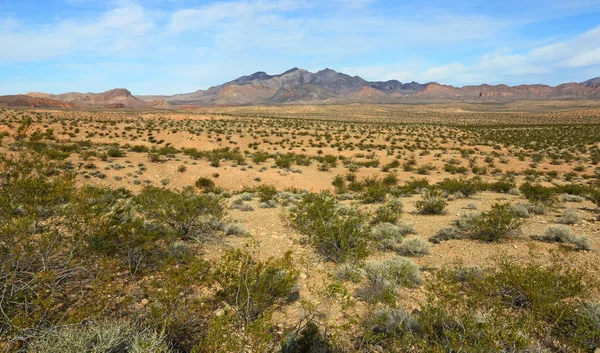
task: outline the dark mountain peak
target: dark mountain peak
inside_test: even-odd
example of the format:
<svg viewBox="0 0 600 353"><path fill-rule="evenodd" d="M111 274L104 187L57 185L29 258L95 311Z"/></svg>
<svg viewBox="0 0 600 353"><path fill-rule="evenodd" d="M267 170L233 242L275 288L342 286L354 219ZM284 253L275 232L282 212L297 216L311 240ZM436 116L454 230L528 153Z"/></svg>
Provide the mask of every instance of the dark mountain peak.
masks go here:
<svg viewBox="0 0 600 353"><path fill-rule="evenodd" d="M600 77L596 77L581 83L581 84L586 86L589 87L600 87Z"/></svg>
<svg viewBox="0 0 600 353"><path fill-rule="evenodd" d="M253 74L245 76L243 76L228 83L239 85L244 85L250 83L251 81L262 80L267 80L272 78L274 76L268 75L266 72L260 71Z"/></svg>
<svg viewBox="0 0 600 353"><path fill-rule="evenodd" d="M306 71L302 69L297 68L299 67L295 67L291 69L290 69L279 75L280 76L281 76L292 73L299 71Z"/></svg>

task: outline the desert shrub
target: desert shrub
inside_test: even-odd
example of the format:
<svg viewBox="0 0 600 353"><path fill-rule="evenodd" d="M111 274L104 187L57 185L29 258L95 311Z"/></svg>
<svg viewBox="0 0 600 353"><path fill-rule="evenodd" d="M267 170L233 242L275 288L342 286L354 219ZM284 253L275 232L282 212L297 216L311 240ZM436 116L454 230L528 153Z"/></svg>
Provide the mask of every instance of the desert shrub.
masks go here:
<svg viewBox="0 0 600 353"><path fill-rule="evenodd" d="M132 152L141 153L147 152L150 150L147 146L141 145L135 145L130 148L131 153Z"/></svg>
<svg viewBox="0 0 600 353"><path fill-rule="evenodd" d="M471 179L445 179L439 183L435 186L448 194L452 194L461 193L464 197L468 197L474 195L478 190L478 186L475 180Z"/></svg>
<svg viewBox="0 0 600 353"><path fill-rule="evenodd" d="M590 193L589 198L592 202L594 202L599 208L600 206L600 190L594 190Z"/></svg>
<svg viewBox="0 0 600 353"><path fill-rule="evenodd" d="M510 204L506 203L502 204L494 204L490 211L482 213L480 216L473 218L469 233L470 238L491 242L502 240L514 234L519 230L522 223L520 219L515 217L510 208Z"/></svg>
<svg viewBox="0 0 600 353"><path fill-rule="evenodd" d="M227 235L243 236L247 236L250 234L249 232L243 224L239 223L228 223L224 225L223 230Z"/></svg>
<svg viewBox="0 0 600 353"><path fill-rule="evenodd" d="M430 254L431 250L429 243L425 240L421 238L417 237L408 238L404 239L400 245L396 250L400 254L406 256L420 256Z"/></svg>
<svg viewBox="0 0 600 353"><path fill-rule="evenodd" d="M584 201L586 199L583 197L578 195L564 194L562 195L561 196L561 201L564 202L574 202L579 203Z"/></svg>
<svg viewBox="0 0 600 353"><path fill-rule="evenodd" d="M109 157L115 158L119 157L123 157L125 156L125 152L118 147L116 146L111 146L106 152Z"/></svg>
<svg viewBox="0 0 600 353"><path fill-rule="evenodd" d="M200 189L211 189L215 187L215 185L214 181L209 178L205 177L201 177L196 180L195 185L197 187Z"/></svg>
<svg viewBox="0 0 600 353"><path fill-rule="evenodd" d="M575 236L573 231L569 227L561 225L553 226L548 227L542 236L538 237L540 240L552 242L566 243L570 243L573 237Z"/></svg>
<svg viewBox="0 0 600 353"><path fill-rule="evenodd" d="M585 236L579 236L574 233L571 228L564 225L555 225L547 228L545 232L540 236L535 238L542 241L550 242L554 242L566 244L570 244L574 245L576 250L591 250L592 248L591 240Z"/></svg>
<svg viewBox="0 0 600 353"><path fill-rule="evenodd" d="M92 353L127 352L166 353L171 352L163 334L150 330L140 330L135 325L122 321L95 323L87 326L67 327L42 332L35 337L28 351L38 353Z"/></svg>
<svg viewBox="0 0 600 353"><path fill-rule="evenodd" d="M522 218L529 218L530 216L528 205L525 203L515 203L517 204L513 204L510 206L510 210L515 217Z"/></svg>
<svg viewBox="0 0 600 353"><path fill-rule="evenodd" d="M371 264L367 266L366 271L368 279L372 281L382 278L402 287L411 287L420 285L422 280L417 266L412 260L401 258L396 258Z"/></svg>
<svg viewBox="0 0 600 353"><path fill-rule="evenodd" d="M438 244L442 241L457 239L462 239L466 237L465 233L461 230L455 227L447 227L441 229L434 235L428 239L431 243Z"/></svg>
<svg viewBox="0 0 600 353"><path fill-rule="evenodd" d="M343 176L342 175L338 175L336 176L335 176L332 182L332 184L334 187L337 194L343 194L346 190L346 182Z"/></svg>
<svg viewBox="0 0 600 353"><path fill-rule="evenodd" d="M199 342L191 351L191 353L218 352L275 352L278 347L271 315L267 313L250 322L245 321L234 312L228 311L220 315L214 315L209 321L204 333Z"/></svg>
<svg viewBox="0 0 600 353"><path fill-rule="evenodd" d="M402 214L403 209L403 205L401 201L394 199L389 202L383 206L379 207L375 210L374 215L371 221L371 224L375 224L383 222L392 223L397 222Z"/></svg>
<svg viewBox="0 0 600 353"><path fill-rule="evenodd" d="M501 180L490 183L485 184L485 189L488 190L500 193L508 193L516 187L516 185L514 181L504 178Z"/></svg>
<svg viewBox="0 0 600 353"><path fill-rule="evenodd" d="M371 235L374 243L377 248L382 249L392 249L394 245L400 242L404 237L407 233L402 229L393 223L381 222L372 227L371 231Z"/></svg>
<svg viewBox="0 0 600 353"><path fill-rule="evenodd" d="M519 190L531 203L538 203L542 204L546 206L552 206L555 201L555 192L553 188L544 187L540 185L534 185L529 183L525 183L520 186Z"/></svg>
<svg viewBox="0 0 600 353"><path fill-rule="evenodd" d="M365 181L366 187L362 195L363 202L368 204L373 203L384 202L387 194L387 187L379 180L373 179Z"/></svg>
<svg viewBox="0 0 600 353"><path fill-rule="evenodd" d="M144 188L136 198L139 209L148 220L173 231L177 236L183 239L193 238L203 234L203 233L212 231L209 226L211 222L222 219L225 214L225 208L221 198L212 194L196 194L191 187L185 188L180 191L173 191L162 188L157 188L149 186Z"/></svg>
<svg viewBox="0 0 600 353"><path fill-rule="evenodd" d="M192 254L192 252L189 245L184 241L180 240L177 240L169 244L169 255L176 259L181 260L186 258Z"/></svg>
<svg viewBox="0 0 600 353"><path fill-rule="evenodd" d="M275 187L271 185L262 185L256 188L256 193L258 196L260 200L260 202L267 202L273 200L277 194L277 191Z"/></svg>
<svg viewBox="0 0 600 353"><path fill-rule="evenodd" d="M581 270L575 269L556 259L548 266L534 262L524 263L505 258L492 267L468 276L455 276L456 271L463 271L459 268L439 270L428 284L428 289L433 294L414 316L419 328L407 337L401 332L387 337L386 347L393 347L401 342L415 347L415 351L451 351L490 352L503 351L508 347L525 353L531 347L550 349L557 344L567 347L567 351L584 351L598 342L600 330L596 327L590 331L591 327L577 321L582 317L595 315L580 314L577 301L590 295L590 288L586 283L589 279ZM581 341L573 333L578 328L582 331Z"/></svg>
<svg viewBox="0 0 600 353"><path fill-rule="evenodd" d="M344 264L339 265L337 272L337 277L344 280L349 280L353 282L358 283L362 280L365 275L364 269L360 267L355 264L344 263Z"/></svg>
<svg viewBox="0 0 600 353"><path fill-rule="evenodd" d="M294 266L290 250L281 259L270 259L266 261L260 261L253 258L250 253L236 249L228 251L214 273L214 279L219 285L217 296L223 299L230 305L235 306L238 314L243 321L248 322L256 320L272 306L284 303L293 298L299 273Z"/></svg>
<svg viewBox="0 0 600 353"><path fill-rule="evenodd" d="M443 196L441 191L436 189L426 190L423 195L423 199L415 202L415 206L420 214L431 215L439 215L444 214L447 205L447 201Z"/></svg>
<svg viewBox="0 0 600 353"><path fill-rule="evenodd" d="M572 312L568 313L564 319L560 322L555 332L558 336L562 336L563 338L573 342L574 346L579 347L586 351L594 351L600 344L600 302L585 301L575 306Z"/></svg>
<svg viewBox="0 0 600 353"><path fill-rule="evenodd" d="M252 159L255 164L259 164L266 161L270 156L268 153L258 151L253 154L253 158Z"/></svg>
<svg viewBox="0 0 600 353"><path fill-rule="evenodd" d="M374 311L364 325L365 330L364 339L367 343L373 344L391 339L395 339L404 337L407 334L418 330L418 322L417 318L402 309L396 308L381 308Z"/></svg>
<svg viewBox="0 0 600 353"><path fill-rule="evenodd" d="M328 340L327 336L322 333L318 325L313 322L309 322L300 330L295 332L284 341L281 347L281 353L329 353L333 351Z"/></svg>
<svg viewBox="0 0 600 353"><path fill-rule="evenodd" d="M334 199L329 193L320 193L318 194L307 194L302 201L297 203L295 208L290 212L290 222L293 227L307 236L318 251L329 260L337 262L362 259L368 255L368 230L365 225L366 217L355 209L351 209L347 214L341 215Z"/></svg>
<svg viewBox="0 0 600 353"><path fill-rule="evenodd" d="M566 209L561 215L559 221L562 223L571 225L574 224L581 222L582 218L582 217L576 210L572 209Z"/></svg>
<svg viewBox="0 0 600 353"><path fill-rule="evenodd" d="M398 296L398 286L415 286L421 284L421 279L419 271L417 267L412 261L406 259L398 258L372 264L367 266L366 270L368 281L358 290L357 294L361 299L370 303L386 303L394 306Z"/></svg>

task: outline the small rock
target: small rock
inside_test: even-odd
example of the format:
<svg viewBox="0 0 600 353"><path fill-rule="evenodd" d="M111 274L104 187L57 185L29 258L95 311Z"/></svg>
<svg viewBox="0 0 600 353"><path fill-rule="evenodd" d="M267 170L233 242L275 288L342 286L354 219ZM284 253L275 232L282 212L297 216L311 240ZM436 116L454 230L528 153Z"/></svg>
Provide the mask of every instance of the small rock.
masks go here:
<svg viewBox="0 0 600 353"><path fill-rule="evenodd" d="M225 310L220 308L220 309L215 310L213 313L214 316L216 317L220 317L224 315L225 314Z"/></svg>

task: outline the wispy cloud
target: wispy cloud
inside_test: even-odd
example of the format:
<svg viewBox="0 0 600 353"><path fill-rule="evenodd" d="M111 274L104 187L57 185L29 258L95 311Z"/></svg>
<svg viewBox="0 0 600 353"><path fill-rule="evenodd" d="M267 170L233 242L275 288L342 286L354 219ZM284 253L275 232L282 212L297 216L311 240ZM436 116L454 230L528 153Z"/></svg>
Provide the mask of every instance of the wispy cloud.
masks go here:
<svg viewBox="0 0 600 353"><path fill-rule="evenodd" d="M8 29L0 33L0 47L12 49L0 51L0 62L26 62L40 60L77 53L88 53L105 55L132 52L150 38L148 36L154 28L154 22L151 15L141 6L134 4L115 8L104 13L97 18L91 20L66 20L51 24L43 24L33 28L22 25L14 19Z"/></svg>

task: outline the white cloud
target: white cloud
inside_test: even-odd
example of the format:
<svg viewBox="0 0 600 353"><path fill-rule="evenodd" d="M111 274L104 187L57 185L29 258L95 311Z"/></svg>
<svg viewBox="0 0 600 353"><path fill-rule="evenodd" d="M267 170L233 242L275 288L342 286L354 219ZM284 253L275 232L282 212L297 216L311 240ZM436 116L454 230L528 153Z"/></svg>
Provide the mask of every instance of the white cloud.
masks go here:
<svg viewBox="0 0 600 353"><path fill-rule="evenodd" d="M0 47L12 49L0 51L0 62L24 62L40 60L79 52L106 55L134 52L148 39L147 35L154 29L154 22L151 15L140 5L130 4L106 12L94 20L90 21L62 21L52 25L41 26L36 28L26 28L13 21L9 30L0 32Z"/></svg>
<svg viewBox="0 0 600 353"><path fill-rule="evenodd" d="M442 83L461 85L488 83L505 83L511 81L519 80L523 83L528 77L547 77L572 70L585 70L591 73L595 69L600 69L600 25L582 34L569 39L529 49L521 53L515 53L505 50L484 54L470 62L456 62L424 68L415 64L383 66L360 68L348 68L349 72L362 72L367 79L385 80L394 78L404 82L408 80L415 80L421 82L436 81Z"/></svg>

